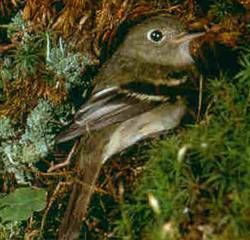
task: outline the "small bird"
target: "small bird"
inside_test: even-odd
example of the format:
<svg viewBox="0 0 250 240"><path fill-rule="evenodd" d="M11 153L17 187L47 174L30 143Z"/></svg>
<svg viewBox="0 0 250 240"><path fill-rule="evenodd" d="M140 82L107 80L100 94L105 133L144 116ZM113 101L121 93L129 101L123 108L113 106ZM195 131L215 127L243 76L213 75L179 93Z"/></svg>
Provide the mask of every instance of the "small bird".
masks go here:
<svg viewBox="0 0 250 240"><path fill-rule="evenodd" d="M187 105L184 94L189 90L183 86L192 81L189 77L194 67L194 61L190 53L189 46L190 41L202 35L202 33L189 34L182 23L173 17L160 15L148 18L130 29L125 38L112 56L101 68L94 80L94 90L89 100L79 110L75 115L74 122L68 129L57 137L57 142L62 143L79 137L79 143L76 155L77 179L74 184L63 220L59 228L58 240L73 240L79 237L82 221L86 214L93 190L101 168L104 162L114 155L142 140L168 131L177 127L187 113Z"/></svg>

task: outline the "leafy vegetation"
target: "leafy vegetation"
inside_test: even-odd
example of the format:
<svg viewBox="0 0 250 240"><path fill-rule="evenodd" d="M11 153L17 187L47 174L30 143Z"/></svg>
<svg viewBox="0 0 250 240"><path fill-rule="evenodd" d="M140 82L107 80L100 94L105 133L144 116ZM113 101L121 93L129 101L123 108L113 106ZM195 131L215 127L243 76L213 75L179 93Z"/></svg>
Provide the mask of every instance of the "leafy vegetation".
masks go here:
<svg viewBox="0 0 250 240"><path fill-rule="evenodd" d="M0 216L3 222L9 222L13 223L18 222L25 220L26 220L32 215L34 211L40 211L44 209L45 208L46 192L44 189L33 189L29 188L25 187L27 188L20 188L15 191L15 192L8 195L2 198L0 202L1 211Z"/></svg>

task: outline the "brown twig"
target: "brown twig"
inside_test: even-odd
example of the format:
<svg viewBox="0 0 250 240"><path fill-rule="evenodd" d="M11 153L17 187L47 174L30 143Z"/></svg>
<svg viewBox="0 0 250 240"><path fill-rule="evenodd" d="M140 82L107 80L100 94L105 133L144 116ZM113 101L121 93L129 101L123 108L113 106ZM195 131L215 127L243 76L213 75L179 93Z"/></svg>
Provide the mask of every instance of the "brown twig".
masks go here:
<svg viewBox="0 0 250 240"><path fill-rule="evenodd" d="M49 211L52 205L55 201L57 197L58 194L62 188L62 187L67 186L69 186L73 184L73 182L59 182L56 187L53 193L45 210L45 212L42 219L41 223L40 232L40 238L42 237L42 233L44 228L46 219Z"/></svg>
<svg viewBox="0 0 250 240"><path fill-rule="evenodd" d="M62 172L56 172L52 173L48 172L50 173L46 172L48 173L42 172L40 172L36 175L41 176L66 176L70 174L72 174L75 172L71 171L66 171Z"/></svg>
<svg viewBox="0 0 250 240"><path fill-rule="evenodd" d="M15 44L0 44L0 53L3 53L7 51L16 47Z"/></svg>
<svg viewBox="0 0 250 240"><path fill-rule="evenodd" d="M198 109L197 118L197 122L199 122L201 117L202 104L203 98L203 77L201 74L199 84L199 96Z"/></svg>

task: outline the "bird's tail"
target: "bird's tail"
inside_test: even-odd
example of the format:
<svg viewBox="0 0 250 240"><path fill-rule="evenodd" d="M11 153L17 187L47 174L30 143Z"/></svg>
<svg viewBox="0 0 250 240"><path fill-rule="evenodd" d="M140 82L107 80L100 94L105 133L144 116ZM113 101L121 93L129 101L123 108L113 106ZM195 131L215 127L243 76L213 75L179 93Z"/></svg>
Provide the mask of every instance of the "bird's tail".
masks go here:
<svg viewBox="0 0 250 240"><path fill-rule="evenodd" d="M86 140L82 141L79 146L79 150L77 154L78 158L77 160L79 169L78 168L79 175L73 186L68 205L63 219L61 224L59 228L58 240L71 240L78 239L80 232L83 218L86 216L87 211L90 200L95 187L95 184L99 174L102 164L102 153L104 145L104 138L99 138L93 135Z"/></svg>

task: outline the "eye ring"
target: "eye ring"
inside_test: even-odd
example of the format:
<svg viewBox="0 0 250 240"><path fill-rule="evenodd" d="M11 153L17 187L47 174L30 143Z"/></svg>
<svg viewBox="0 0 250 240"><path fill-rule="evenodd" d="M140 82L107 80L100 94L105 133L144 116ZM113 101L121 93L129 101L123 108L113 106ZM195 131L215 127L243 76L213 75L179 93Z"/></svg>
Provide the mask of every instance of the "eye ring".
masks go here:
<svg viewBox="0 0 250 240"><path fill-rule="evenodd" d="M153 29L149 31L148 30L147 36L148 40L149 40L155 43L159 43L163 41L165 37L163 33L161 33L163 32L157 29Z"/></svg>

